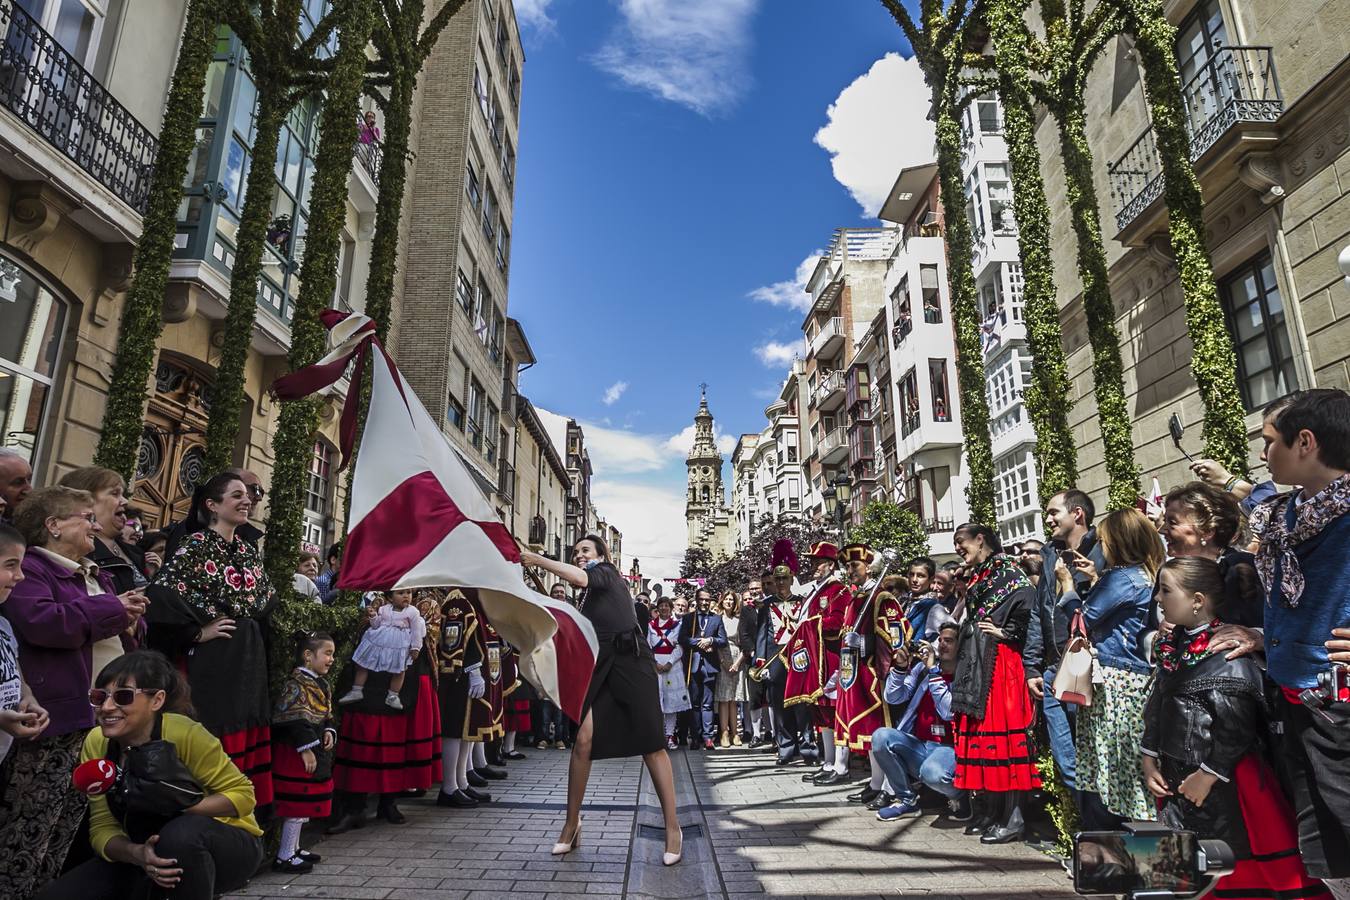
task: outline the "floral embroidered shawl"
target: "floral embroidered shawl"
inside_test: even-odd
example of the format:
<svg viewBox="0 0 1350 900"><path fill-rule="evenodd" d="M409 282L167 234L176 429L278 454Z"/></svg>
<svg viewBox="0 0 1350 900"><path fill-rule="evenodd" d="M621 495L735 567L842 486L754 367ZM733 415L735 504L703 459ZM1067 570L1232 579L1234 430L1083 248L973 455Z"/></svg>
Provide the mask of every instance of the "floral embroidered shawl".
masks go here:
<svg viewBox="0 0 1350 900"><path fill-rule="evenodd" d="M238 536L228 542L215 531L209 529L188 535L156 576L155 583L176 593L191 610L208 622L221 617L260 617L272 602L274 592L265 573L257 550Z"/></svg>

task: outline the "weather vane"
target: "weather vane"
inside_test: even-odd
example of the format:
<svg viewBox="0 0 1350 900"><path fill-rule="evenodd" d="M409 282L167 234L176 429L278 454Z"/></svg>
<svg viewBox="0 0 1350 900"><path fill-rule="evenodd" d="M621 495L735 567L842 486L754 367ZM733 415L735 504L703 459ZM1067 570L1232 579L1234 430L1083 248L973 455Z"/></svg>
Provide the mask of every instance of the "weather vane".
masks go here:
<svg viewBox="0 0 1350 900"><path fill-rule="evenodd" d="M699 385L701 392L702 396L706 398L706 390L709 385L705 382L701 382Z"/></svg>

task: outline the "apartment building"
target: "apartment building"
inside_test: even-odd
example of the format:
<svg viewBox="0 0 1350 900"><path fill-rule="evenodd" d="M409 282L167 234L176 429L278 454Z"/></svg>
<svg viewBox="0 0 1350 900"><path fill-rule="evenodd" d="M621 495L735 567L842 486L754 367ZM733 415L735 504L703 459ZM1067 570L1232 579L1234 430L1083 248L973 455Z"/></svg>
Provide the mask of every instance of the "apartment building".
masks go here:
<svg viewBox="0 0 1350 900"><path fill-rule="evenodd" d="M590 487L593 470L589 455L585 445L583 428L570 418L566 423L565 436L566 455L565 459L568 476L568 489L565 507L565 535L566 547L570 547L587 534L595 531L596 513L590 499Z"/></svg>
<svg viewBox="0 0 1350 900"><path fill-rule="evenodd" d="M748 546L755 524L759 518L762 501L758 490L763 483L760 479L756 456L756 451L761 438L760 433L745 433L739 437L730 458L732 474L731 508L734 527L734 549L738 552Z"/></svg>
<svg viewBox="0 0 1350 900"><path fill-rule="evenodd" d="M734 549L738 550L748 545L760 521L785 516L799 517L804 513L807 487L804 471L804 458L801 451L800 412L806 403L805 362L797 358L793 363L777 398L765 409L766 427L761 433L742 434L732 454L733 487L731 509L734 526Z"/></svg>
<svg viewBox="0 0 1350 900"><path fill-rule="evenodd" d="M803 511L813 516L824 516L823 488L848 468L849 444L844 406L847 369L856 343L885 303L884 283L887 261L897 236L897 230L890 226L879 228L838 228L805 286L812 300L803 322L805 349L806 422L803 429L810 438L805 460L806 492Z"/></svg>
<svg viewBox="0 0 1350 900"><path fill-rule="evenodd" d="M988 384L991 448L994 466L997 527L1005 543L1042 536L1042 530L1034 431L1022 397L1030 381L1033 362L1027 341L1023 309L1023 275L1012 203L1012 186L1000 104L995 94L977 96L966 108L962 122L962 163L965 211L972 228L972 266L975 276L980 317L982 362Z"/></svg>
<svg viewBox="0 0 1350 900"><path fill-rule="evenodd" d="M1350 61L1344 36L1349 25L1345 4L1327 0L1290 4L1267 0L1166 0L1166 16L1178 28L1176 47L1192 158L1205 200L1206 237L1230 334L1237 349L1238 380L1252 442L1251 463L1259 472L1259 412L1264 404L1292 390L1317 386L1350 387L1350 292L1337 270L1336 257L1350 241ZM1167 418L1174 413L1192 427L1202 420L1202 406L1189 368L1192 351L1174 258L1168 240L1160 164L1131 41L1119 38L1107 49L1087 85L1088 136L1096 157L1094 170L1119 331L1136 458L1146 483L1155 476L1163 486L1188 480L1185 458L1168 437ZM1108 480L1092 394L1091 365L1067 204L1064 198L1054 123L1046 119L1038 129L1052 213L1054 258L1074 402L1072 418L1083 486L1101 498ZM1202 449L1197 427L1183 442L1193 455Z"/></svg>
<svg viewBox="0 0 1350 900"><path fill-rule="evenodd" d="M955 367L956 355L943 233L946 216L939 194L935 163L906 168L898 176L878 217L899 227L899 236L888 259L884 285L887 301L869 333L873 348L868 360L873 367L872 417L877 429L877 483L891 501L913 511L923 524L935 554L951 553L953 528L970 518L965 494L969 483Z"/></svg>
<svg viewBox="0 0 1350 900"><path fill-rule="evenodd" d="M186 2L100 3L77 0L0 0L0 22L6 34L0 83L0 386L0 442L31 454L38 481L51 483L69 469L91 462L101 425L135 242L139 239L164 103L179 45ZM252 150L255 89L238 38L222 28L208 72L197 144L191 156L164 310L165 325L141 443L133 501L151 527L182 516L203 476L203 441L220 351L245 175ZM246 399L233 460L268 480L272 469L271 437L279 410L267 387L286 367L317 132L318 105L308 100L296 106L282 131L272 215L257 298L258 312L246 366ZM362 145L350 177L342 266L334 304L361 310L380 160L377 147ZM327 404L311 455L303 538L320 546L333 540L339 492L335 470L337 397ZM299 26L308 35L323 5L308 4Z"/></svg>
<svg viewBox="0 0 1350 900"><path fill-rule="evenodd" d="M410 170L405 211L415 226L407 230L401 253L401 303L396 348L405 376L505 518L512 503L518 368L531 362L512 335L523 333L508 322L507 309L523 55L512 3L507 0L468 0L450 19L422 73L414 115L414 157Z"/></svg>
<svg viewBox="0 0 1350 900"><path fill-rule="evenodd" d="M570 477L564 462L533 405L523 395L517 398L515 440L515 500L511 509L511 529L514 536L536 552L558 559L564 559L564 533L566 526L566 509Z"/></svg>

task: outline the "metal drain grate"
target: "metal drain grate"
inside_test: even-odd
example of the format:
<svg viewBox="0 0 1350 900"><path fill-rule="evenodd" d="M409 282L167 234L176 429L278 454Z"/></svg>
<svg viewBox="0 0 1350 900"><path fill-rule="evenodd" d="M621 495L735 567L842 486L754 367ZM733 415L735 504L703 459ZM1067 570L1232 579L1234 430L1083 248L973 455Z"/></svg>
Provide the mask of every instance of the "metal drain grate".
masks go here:
<svg viewBox="0 0 1350 900"><path fill-rule="evenodd" d="M666 833L664 828L639 823L637 831L637 837L663 841ZM685 838L702 837L702 826L698 824L683 825L681 829Z"/></svg>

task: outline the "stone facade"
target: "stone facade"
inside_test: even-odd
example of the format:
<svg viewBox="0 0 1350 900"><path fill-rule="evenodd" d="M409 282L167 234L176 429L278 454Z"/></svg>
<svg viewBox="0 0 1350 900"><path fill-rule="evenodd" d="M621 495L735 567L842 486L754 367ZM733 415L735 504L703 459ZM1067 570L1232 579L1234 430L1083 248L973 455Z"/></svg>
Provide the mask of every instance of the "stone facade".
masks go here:
<svg viewBox="0 0 1350 900"><path fill-rule="evenodd" d="M1350 385L1350 292L1337 270L1336 257L1350 241L1350 66L1344 36L1350 29L1350 7L1330 0L1293 4L1272 0L1172 0L1166 4L1168 19L1179 28L1178 52L1195 164L1205 200L1207 240L1232 333L1239 339L1239 383L1246 405L1252 469L1260 476L1259 411L1266 401L1298 388ZM1088 132L1117 317L1136 455L1146 487L1155 476L1164 488L1190 479L1185 458L1168 437L1167 420L1175 412L1188 426L1200 422L1203 412L1189 368L1191 351L1180 287L1166 234L1166 217L1149 155L1149 121L1136 60L1126 40L1117 39L1099 59L1087 87ZM1093 395L1090 358L1055 127L1047 117L1038 130L1053 221L1053 253L1073 395L1072 423L1079 448L1080 486L1102 499L1107 481ZM1187 433L1182 444L1193 456L1202 452L1198 426Z"/></svg>
<svg viewBox="0 0 1350 900"><path fill-rule="evenodd" d="M703 547L712 553L714 560L730 556L735 548L735 527L731 511L727 506L722 477L722 456L716 445L713 426L714 420L708 406L706 392L701 395L700 404L694 419L695 428L693 445L687 455L687 484L686 503L687 547Z"/></svg>

